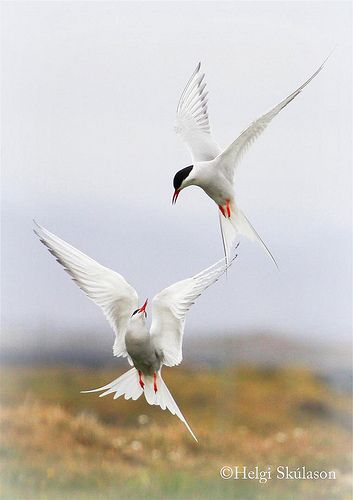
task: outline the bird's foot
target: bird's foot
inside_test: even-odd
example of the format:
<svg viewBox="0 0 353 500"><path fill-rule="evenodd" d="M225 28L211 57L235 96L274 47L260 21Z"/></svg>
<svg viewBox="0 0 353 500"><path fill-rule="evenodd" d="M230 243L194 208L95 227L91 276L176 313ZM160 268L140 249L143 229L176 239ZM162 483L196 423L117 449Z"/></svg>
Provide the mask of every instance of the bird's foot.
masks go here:
<svg viewBox="0 0 353 500"><path fill-rule="evenodd" d="M158 389L157 386L157 375L155 371L153 375L154 383L154 392L156 393Z"/></svg>
<svg viewBox="0 0 353 500"><path fill-rule="evenodd" d="M228 198L226 201L226 208L228 216L229 219L231 216L231 212L230 201Z"/></svg>
<svg viewBox="0 0 353 500"><path fill-rule="evenodd" d="M138 371L139 379L139 383L142 389L144 389L145 384L144 383L142 379L142 373L139 369Z"/></svg>
<svg viewBox="0 0 353 500"><path fill-rule="evenodd" d="M218 205L219 209L224 217L226 218L230 218L231 216L231 209L230 200L228 199L226 201L226 205L224 206L222 205Z"/></svg>
<svg viewBox="0 0 353 500"><path fill-rule="evenodd" d="M226 214L224 209L222 205L218 205L219 209L224 217L226 217Z"/></svg>

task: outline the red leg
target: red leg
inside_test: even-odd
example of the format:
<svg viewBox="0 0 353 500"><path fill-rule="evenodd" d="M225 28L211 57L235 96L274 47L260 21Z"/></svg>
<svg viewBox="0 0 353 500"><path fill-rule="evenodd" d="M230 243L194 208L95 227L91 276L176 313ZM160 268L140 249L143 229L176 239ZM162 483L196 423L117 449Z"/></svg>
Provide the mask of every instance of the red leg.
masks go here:
<svg viewBox="0 0 353 500"><path fill-rule="evenodd" d="M145 384L144 383L142 379L142 373L139 369L138 371L139 377L139 383L142 389L144 389Z"/></svg>
<svg viewBox="0 0 353 500"><path fill-rule="evenodd" d="M155 371L153 375L154 381L154 392L156 393L158 389L157 388L157 375Z"/></svg>
<svg viewBox="0 0 353 500"><path fill-rule="evenodd" d="M219 207L219 209L224 217L226 216L225 211L222 205L218 205Z"/></svg>
<svg viewBox="0 0 353 500"><path fill-rule="evenodd" d="M228 200L230 199L226 200L226 205L227 213L229 218L231 217L231 213L230 200Z"/></svg>

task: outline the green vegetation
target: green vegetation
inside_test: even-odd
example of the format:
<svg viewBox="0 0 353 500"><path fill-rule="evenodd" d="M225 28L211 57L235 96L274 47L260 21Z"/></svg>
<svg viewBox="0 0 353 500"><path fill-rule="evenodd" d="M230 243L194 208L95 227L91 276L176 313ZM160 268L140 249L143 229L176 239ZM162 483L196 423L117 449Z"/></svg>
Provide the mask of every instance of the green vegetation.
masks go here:
<svg viewBox="0 0 353 500"><path fill-rule="evenodd" d="M36 366L35 367L4 366L1 371L1 445L0 454L1 476L1 499L61 499L196 499L272 499L315 498L340 499L351 498L351 437L349 423L351 416L351 402L347 395L335 393L308 371L301 369L259 369L248 367L218 370L183 368L164 371L164 379L200 441L196 444L182 423L174 416L155 407L149 407L142 398L137 401L113 400L112 395L100 399L96 394L80 394L80 390L98 387L117 377L119 370ZM224 464L267 468L270 464L274 471L278 464L293 467L305 466L311 470L335 470L337 480L282 481L273 479L265 484L247 480L222 480L218 472Z"/></svg>

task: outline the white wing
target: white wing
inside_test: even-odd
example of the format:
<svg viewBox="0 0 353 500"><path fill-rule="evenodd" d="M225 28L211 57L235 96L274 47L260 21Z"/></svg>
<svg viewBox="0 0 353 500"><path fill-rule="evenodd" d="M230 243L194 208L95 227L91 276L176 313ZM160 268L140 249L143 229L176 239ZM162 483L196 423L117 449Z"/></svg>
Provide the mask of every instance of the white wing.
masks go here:
<svg viewBox="0 0 353 500"><path fill-rule="evenodd" d="M194 302L206 288L218 280L231 264L234 259L232 259L227 267L225 259L223 259L195 276L176 283L163 290L155 296L152 302L152 323L150 332L152 341L157 351L162 353L163 359L163 364L170 366L178 365L182 360L182 340L186 313Z"/></svg>
<svg viewBox="0 0 353 500"><path fill-rule="evenodd" d="M205 75L200 73L201 62L199 63L181 95L177 108L176 131L181 137L186 144L191 153L192 158L194 162L212 160L222 151L211 135L208 113L206 83L204 80Z"/></svg>
<svg viewBox="0 0 353 500"><path fill-rule="evenodd" d="M304 82L301 86L271 110L252 123L248 128L244 130L238 138L217 157L216 161L219 161L218 166L223 169L226 176L232 183L235 169L239 163L244 154L252 144L266 128L273 118L299 94L322 69L327 59L326 59L310 78Z"/></svg>
<svg viewBox="0 0 353 500"><path fill-rule="evenodd" d="M116 334L116 338L113 349L116 356L127 356L125 344L125 334L128 322L133 312L138 306L138 296L134 288L119 274L101 265L86 255L37 224L37 228L34 231L43 243L49 250L77 284L85 293L88 297L101 307L105 316Z"/></svg>

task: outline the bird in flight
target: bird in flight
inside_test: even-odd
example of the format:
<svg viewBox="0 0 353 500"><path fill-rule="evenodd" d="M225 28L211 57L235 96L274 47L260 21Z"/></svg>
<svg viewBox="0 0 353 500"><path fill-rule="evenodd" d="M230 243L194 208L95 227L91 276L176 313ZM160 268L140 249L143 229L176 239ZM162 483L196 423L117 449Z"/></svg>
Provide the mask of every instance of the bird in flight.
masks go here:
<svg viewBox="0 0 353 500"><path fill-rule="evenodd" d="M159 405L163 410L167 409L182 421L196 441L196 437L177 405L162 378L161 371L163 364L170 367L180 364L182 360L182 343L186 313L203 291L218 280L231 264L236 256L227 264L224 258L193 277L177 282L158 293L152 300L152 323L149 331L146 325L147 300L140 306L137 292L119 273L105 267L36 223L34 231L41 241L86 295L101 308L105 316L115 333L113 352L115 356L126 357L132 368L110 383L100 388L81 392L95 392L104 391L99 397L114 393L114 399L124 395L126 399L137 400L143 393L149 405Z"/></svg>
<svg viewBox="0 0 353 500"><path fill-rule="evenodd" d="M216 143L211 133L208 112L208 93L206 89L205 75L201 71L201 63L199 63L181 95L177 108L176 131L186 144L191 154L193 164L180 170L175 174L173 182L174 192L171 203L175 204L181 191L185 188L192 185L201 187L210 198L219 206L219 217L222 239L226 260L228 261L237 235L241 234L259 243L278 267L272 254L261 238L237 204L234 195L234 183L236 169L244 154L250 146L265 129L274 117L301 92L322 69L326 61L298 88L271 110L256 120L249 126L224 150Z"/></svg>

